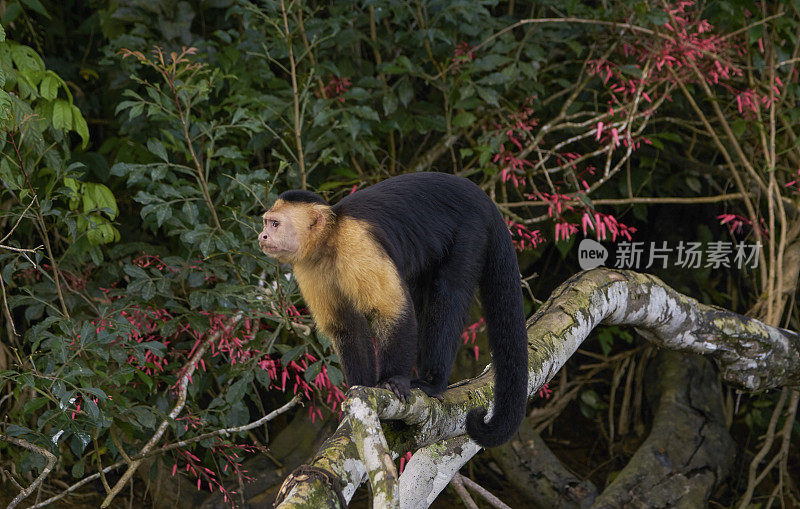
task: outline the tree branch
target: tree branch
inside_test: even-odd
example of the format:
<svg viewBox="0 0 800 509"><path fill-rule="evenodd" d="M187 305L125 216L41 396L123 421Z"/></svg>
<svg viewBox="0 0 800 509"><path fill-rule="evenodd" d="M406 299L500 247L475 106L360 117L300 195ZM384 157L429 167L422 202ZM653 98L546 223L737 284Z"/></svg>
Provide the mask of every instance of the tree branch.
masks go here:
<svg viewBox="0 0 800 509"><path fill-rule="evenodd" d="M794 332L766 325L754 319L712 306L705 305L675 291L654 276L628 271L600 268L578 274L560 286L528 322L529 397L533 395L557 373L595 327L601 324L621 324L635 326L642 336L657 345L668 349L710 355L717 363L725 380L747 390L761 390L788 385L800 385L800 336ZM378 416L384 420L401 421L383 426L389 449L398 455L423 448L422 453L427 457L432 457L433 445L458 444L456 437L464 437L466 412L477 406L493 407L493 370L489 367L478 377L453 385L444 392L440 400L429 398L417 389L405 405L384 389L356 387L350 389L348 397L367 398ZM335 434L326 441L309 464L326 471L339 480L343 498L349 501L359 484L367 478L367 469L358 449L353 432L353 419L348 415L340 424ZM307 475L305 480L294 479L280 507L306 507L313 500L339 500L331 486ZM407 496L418 499L418 494L406 491L403 477L423 476L418 468L430 468L429 461L415 461L414 455L401 476L400 505L405 508ZM454 464L447 454L441 454L435 466ZM456 470L449 473L439 472L448 482ZM413 491L429 489L412 483ZM370 472L369 478L379 478L379 472Z"/></svg>
<svg viewBox="0 0 800 509"><path fill-rule="evenodd" d="M22 490L8 505L6 509L12 509L36 490L53 469L56 463L56 456L49 451L23 439L0 434L0 440L4 440L12 444L22 447L45 457L47 464L40 474L28 488Z"/></svg>

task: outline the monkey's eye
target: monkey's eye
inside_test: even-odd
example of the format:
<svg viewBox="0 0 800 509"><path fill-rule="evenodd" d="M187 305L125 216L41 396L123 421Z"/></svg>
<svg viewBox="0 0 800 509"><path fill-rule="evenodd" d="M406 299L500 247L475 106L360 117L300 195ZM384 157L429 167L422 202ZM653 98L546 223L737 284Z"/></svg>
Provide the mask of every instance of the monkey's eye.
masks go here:
<svg viewBox="0 0 800 509"><path fill-rule="evenodd" d="M272 220L271 222L273 227L278 227L280 223L276 220Z"/></svg>

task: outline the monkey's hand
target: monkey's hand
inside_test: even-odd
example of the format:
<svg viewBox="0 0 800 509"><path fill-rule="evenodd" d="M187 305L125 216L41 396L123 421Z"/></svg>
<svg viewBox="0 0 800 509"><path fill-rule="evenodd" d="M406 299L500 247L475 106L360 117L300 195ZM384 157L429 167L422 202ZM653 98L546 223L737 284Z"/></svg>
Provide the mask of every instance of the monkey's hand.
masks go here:
<svg viewBox="0 0 800 509"><path fill-rule="evenodd" d="M430 382L426 380L422 379L413 379L410 384L412 388L417 388L421 389L424 393L430 397L435 398L441 401L442 397L441 393L442 393L444 389L434 385Z"/></svg>
<svg viewBox="0 0 800 509"><path fill-rule="evenodd" d="M403 403L407 403L411 395L410 378L403 376L394 376L379 383L377 387L392 391Z"/></svg>

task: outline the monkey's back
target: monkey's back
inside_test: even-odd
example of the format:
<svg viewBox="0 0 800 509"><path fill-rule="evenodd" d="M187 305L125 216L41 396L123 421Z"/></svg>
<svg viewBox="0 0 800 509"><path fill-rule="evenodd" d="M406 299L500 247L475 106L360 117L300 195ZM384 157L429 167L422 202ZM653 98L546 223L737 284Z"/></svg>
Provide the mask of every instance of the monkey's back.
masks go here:
<svg viewBox="0 0 800 509"><path fill-rule="evenodd" d="M455 242L459 243L460 249L485 250L488 232L503 223L502 217L491 200L481 188L468 179L444 173L424 172L400 175L383 181L359 191L343 199L332 207L337 216L348 216L367 222L371 227L376 237L393 260L404 278L412 277L426 270L445 257Z"/></svg>

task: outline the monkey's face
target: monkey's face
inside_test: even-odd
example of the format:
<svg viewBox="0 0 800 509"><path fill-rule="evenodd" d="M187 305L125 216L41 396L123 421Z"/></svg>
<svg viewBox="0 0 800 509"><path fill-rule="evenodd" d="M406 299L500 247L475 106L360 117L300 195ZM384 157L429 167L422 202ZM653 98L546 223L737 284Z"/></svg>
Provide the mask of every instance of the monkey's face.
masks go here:
<svg viewBox="0 0 800 509"><path fill-rule="evenodd" d="M266 255L285 263L298 263L303 261L313 254L314 247L323 235L330 215L330 207L326 205L288 202L279 199L273 205L263 216L263 228L258 237L259 244L262 250Z"/></svg>
<svg viewBox="0 0 800 509"><path fill-rule="evenodd" d="M259 244L261 249L266 255L284 262L290 262L300 247L300 240L291 214L286 213L282 208L273 206L263 217L263 228L258 237Z"/></svg>

